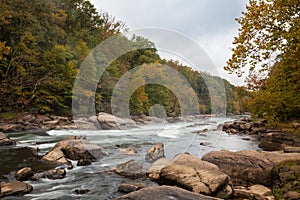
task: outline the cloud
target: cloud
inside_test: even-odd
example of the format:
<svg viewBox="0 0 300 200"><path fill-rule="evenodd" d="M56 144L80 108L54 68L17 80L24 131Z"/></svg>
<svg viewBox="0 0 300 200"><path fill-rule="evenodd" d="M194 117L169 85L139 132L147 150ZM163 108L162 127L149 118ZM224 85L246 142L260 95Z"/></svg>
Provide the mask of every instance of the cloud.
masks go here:
<svg viewBox="0 0 300 200"><path fill-rule="evenodd" d="M181 32L194 40L205 50L217 67L220 75L226 78L231 82L235 84L241 85L243 81L233 76L228 75L223 69L224 66L231 53L229 49L233 40L233 37L237 35L238 24L234 19L239 17L244 9L246 2L239 0L182 0L112 0L91 0L92 3L101 11L107 12L127 24L130 29L146 27L157 27L175 30Z"/></svg>

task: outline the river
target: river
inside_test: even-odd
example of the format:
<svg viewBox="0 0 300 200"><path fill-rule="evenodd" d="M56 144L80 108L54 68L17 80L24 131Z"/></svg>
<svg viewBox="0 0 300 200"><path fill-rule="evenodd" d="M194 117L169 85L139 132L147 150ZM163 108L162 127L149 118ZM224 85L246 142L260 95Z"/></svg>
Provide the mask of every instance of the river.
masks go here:
<svg viewBox="0 0 300 200"><path fill-rule="evenodd" d="M222 131L216 129L219 124L233 119L212 117L210 118L203 118L192 122L162 123L150 124L128 130L98 130L94 131L88 130L52 130L45 133L41 132L9 133L10 138L18 141L17 147L32 147L40 149L38 153L41 157L54 146L56 142L70 135L85 135L88 141L98 144L109 154L88 166L78 167L74 161L74 169L68 170L65 178L60 180L54 180L42 179L36 182L32 181L28 181L34 188L32 192L22 197L8 197L3 199L7 200L10 199L41 200L60 199L64 200L75 199L114 199L122 194L117 192L120 183L141 183L149 185L155 185L156 183L143 179L132 180L112 173L108 173L107 170L111 169L119 163L133 159L143 164L146 169L151 165L145 161L145 155L148 149L158 142L163 142L165 146L165 154L167 158L171 158L178 153L187 152L195 156L202 157L204 154L214 150L228 150L233 151L249 149L259 149L256 138L250 138L250 140L242 140L244 136L234 135L229 135ZM127 155L121 152L119 148L124 148L127 147L134 147L138 149L138 154L134 156ZM5 158L0 167L9 166L13 161L15 155L6 153ZM82 195L77 195L74 189L88 189L91 191ZM206 144L206 146L200 145L201 142ZM4 149L0 149L2 156ZM208 129L208 131L198 131Z"/></svg>

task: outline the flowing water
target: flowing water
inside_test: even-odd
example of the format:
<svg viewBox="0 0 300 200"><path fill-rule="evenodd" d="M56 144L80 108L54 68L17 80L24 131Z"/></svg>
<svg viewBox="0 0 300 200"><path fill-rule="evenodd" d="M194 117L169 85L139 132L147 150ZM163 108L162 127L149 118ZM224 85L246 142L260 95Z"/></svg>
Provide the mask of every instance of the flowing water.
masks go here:
<svg viewBox="0 0 300 200"><path fill-rule="evenodd" d="M28 181L34 188L32 192L22 197L8 197L3 199L32 199L37 200L60 199L66 200L71 199L114 199L122 194L118 192L118 186L122 183L142 183L148 185L153 185L157 184L145 179L129 179L106 171L114 167L119 163L134 159L142 164L146 170L151 165L145 161L145 155L148 149L158 142L163 142L165 146L165 154L167 158L173 158L177 153L187 152L195 156L202 157L204 154L214 150L227 150L234 151L248 149L258 149L257 141L254 137L247 141L242 140L243 136L235 135L229 135L222 131L216 129L219 124L233 119L213 118L204 118L193 122L161 123L151 124L128 130L52 130L45 133L36 132L18 133L10 133L10 138L19 141L17 148L22 147L33 147L39 149L38 156L42 156L54 146L56 142L70 135L85 135L88 141L98 144L109 154L88 166L77 167L74 161L74 169L68 170L65 178L60 180L54 180L42 179L38 181ZM24 151L23 155L19 153L11 153L16 151L16 147L11 150L7 149L0 149L2 165L0 164L1 170L7 172L9 168L18 167L25 167L18 165L17 160L26 159L24 154L30 154ZM138 149L138 154L133 156L122 153L119 148L134 147ZM74 191L77 189L88 189L91 191L82 195L77 195ZM201 141L207 143L207 146L200 145ZM203 132L198 130L209 129ZM11 176L7 176L9 180ZM40 164L36 161L35 164Z"/></svg>

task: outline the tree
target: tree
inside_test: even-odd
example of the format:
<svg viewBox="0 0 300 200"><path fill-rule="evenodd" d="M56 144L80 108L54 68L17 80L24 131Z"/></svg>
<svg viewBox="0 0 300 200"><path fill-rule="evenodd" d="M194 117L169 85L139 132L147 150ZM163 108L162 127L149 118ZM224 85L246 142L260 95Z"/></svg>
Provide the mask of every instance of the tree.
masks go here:
<svg viewBox="0 0 300 200"><path fill-rule="evenodd" d="M295 113L300 113L299 105L300 93L300 85L299 81L300 69L300 0L249 0L249 5L247 5L247 11L242 13L244 15L237 20L241 27L238 35L234 40L234 45L232 57L228 60L227 64L224 68L231 73L235 72L239 77L245 72L245 68L249 68L248 87L257 92L251 104L253 114L260 117L265 116L273 120L286 120L300 117Z"/></svg>

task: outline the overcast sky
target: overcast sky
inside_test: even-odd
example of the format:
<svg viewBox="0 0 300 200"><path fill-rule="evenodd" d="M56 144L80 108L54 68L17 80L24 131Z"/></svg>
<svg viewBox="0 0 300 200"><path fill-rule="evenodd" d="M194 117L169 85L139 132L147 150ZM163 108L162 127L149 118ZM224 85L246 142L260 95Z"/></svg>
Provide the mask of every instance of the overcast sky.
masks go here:
<svg viewBox="0 0 300 200"><path fill-rule="evenodd" d="M207 54L213 62L219 72L219 75L236 85L242 85L245 79L241 78L238 78L234 75L227 75L229 74L222 69L231 54L230 48L234 37L237 35L239 26L235 19L241 16L241 13L245 8L247 1L239 0L90 0L99 11L107 12L113 16L122 21L127 25L130 30L135 29L150 27L169 29L180 32L195 41L200 47L204 49ZM164 55L168 58L172 58L172 55ZM175 55L173 58L176 59Z"/></svg>

